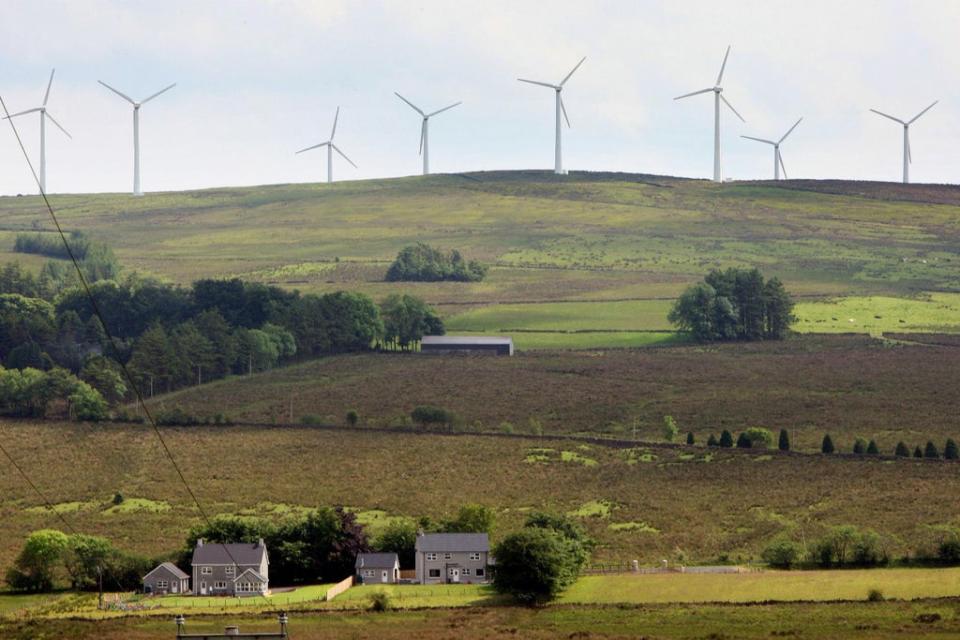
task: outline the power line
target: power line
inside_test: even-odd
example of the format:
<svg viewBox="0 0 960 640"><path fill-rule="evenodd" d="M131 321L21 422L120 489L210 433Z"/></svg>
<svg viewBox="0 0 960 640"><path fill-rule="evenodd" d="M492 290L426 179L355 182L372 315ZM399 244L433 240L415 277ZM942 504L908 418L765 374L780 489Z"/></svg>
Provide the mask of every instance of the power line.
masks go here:
<svg viewBox="0 0 960 640"><path fill-rule="evenodd" d="M136 397L137 403L143 408L147 421L152 428L163 450L207 526L213 529L213 524L189 483L162 435L152 414L144 401L141 390L121 357L116 346L115 341L96 300L91 291L88 282L70 245L35 170L16 127L4 101L0 95L0 103L31 173L39 189L40 194L77 274L80 283L95 315L100 323L114 356ZM240 567L225 543L220 543L233 564ZM22 468L15 464L23 477L28 478ZM57 515L66 523L62 514ZM36 491L36 485L29 481ZM14 461L5 450L7 457ZM47 502L48 506L54 508Z"/></svg>

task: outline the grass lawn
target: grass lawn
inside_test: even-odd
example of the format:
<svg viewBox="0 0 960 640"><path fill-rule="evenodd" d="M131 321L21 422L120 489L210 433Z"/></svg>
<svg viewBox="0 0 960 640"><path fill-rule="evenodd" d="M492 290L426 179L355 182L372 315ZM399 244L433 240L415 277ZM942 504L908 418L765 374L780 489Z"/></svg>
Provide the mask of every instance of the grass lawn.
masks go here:
<svg viewBox="0 0 960 640"><path fill-rule="evenodd" d="M231 610L239 607L254 609L272 609L284 606L293 606L308 603L319 604L325 597L327 590L335 585L327 584L300 587L290 591L280 591L267 596L254 596L239 598L234 597L190 596L171 595L154 597L134 597L130 602L144 605L152 610L166 610L195 609Z"/></svg>
<svg viewBox="0 0 960 640"><path fill-rule="evenodd" d="M672 300L645 300L639 301L585 302L569 302L530 304L502 304L485 307L450 317L445 323L450 331L507 331L514 329L560 331L574 331L587 330L646 331L650 330L669 331L673 328L667 321L667 315L672 305Z"/></svg>
<svg viewBox="0 0 960 640"><path fill-rule="evenodd" d="M797 320L793 327L795 331L816 333L835 332L855 332L876 335L886 332L931 332L960 332L960 293L929 293L913 298L898 298L883 296L841 298L825 302L802 302L796 306L795 313Z"/></svg>
<svg viewBox="0 0 960 640"><path fill-rule="evenodd" d="M400 608L447 607L458 607L495 604L504 601L488 585L458 585L441 584L437 585L360 585L353 587L333 600L326 606L339 609L368 608L371 594L379 591L388 592L392 606Z"/></svg>

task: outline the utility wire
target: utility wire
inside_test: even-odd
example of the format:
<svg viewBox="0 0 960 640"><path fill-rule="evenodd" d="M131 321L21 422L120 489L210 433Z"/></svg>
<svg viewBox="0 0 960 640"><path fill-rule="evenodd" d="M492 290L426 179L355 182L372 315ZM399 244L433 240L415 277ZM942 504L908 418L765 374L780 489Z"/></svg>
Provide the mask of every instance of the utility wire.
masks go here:
<svg viewBox="0 0 960 640"><path fill-rule="evenodd" d="M212 529L213 523L194 492L166 442L152 414L146 404L139 386L121 357L115 343L115 340L95 298L92 293L86 278L61 226L25 148L25 146L1 95L0 104L8 121L50 216L77 274L80 283L95 315L100 323L114 356L136 397L137 402L143 409L148 422L186 490L206 524ZM239 568L239 564L234 557L225 543L220 543L233 564ZM34 484L28 478L20 466L14 463L21 475L39 492ZM67 523L62 514L58 514L61 520ZM5 455L13 462L8 453L4 450ZM47 506L56 512L47 500Z"/></svg>

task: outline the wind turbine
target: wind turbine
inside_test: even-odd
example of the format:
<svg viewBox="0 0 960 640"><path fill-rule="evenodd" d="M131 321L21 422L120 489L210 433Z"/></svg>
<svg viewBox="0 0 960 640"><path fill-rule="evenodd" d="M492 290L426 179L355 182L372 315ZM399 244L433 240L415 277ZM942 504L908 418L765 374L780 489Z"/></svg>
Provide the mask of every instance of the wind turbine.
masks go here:
<svg viewBox="0 0 960 640"><path fill-rule="evenodd" d="M422 116L422 120L420 144L420 152L423 158L423 175L429 175L429 119L434 116L462 104L462 102L457 102L446 107L428 114L423 111L397 92L394 94Z"/></svg>
<svg viewBox="0 0 960 640"><path fill-rule="evenodd" d="M720 126L720 102L722 101L741 121L746 122L743 118L735 109L729 101L722 95L723 89L721 84L725 68L730 51L730 46L728 46L715 86L679 96L673 99L677 100L704 93L713 92L715 105L714 122L715 126L714 135L714 171L713 180L717 182L722 182L721 149Z"/></svg>
<svg viewBox="0 0 960 640"><path fill-rule="evenodd" d="M566 76L560 83L556 85L548 83L518 78L518 81L551 88L555 91L556 110L555 159L555 174L565 174L562 164L561 125L561 111L569 128L570 124L561 95L564 85L578 68L582 65L586 58L585 56L577 64Z"/></svg>
<svg viewBox="0 0 960 640"><path fill-rule="evenodd" d="M40 113L40 168L39 177L41 194L46 194L46 161L45 138L46 120L47 118L68 137L72 139L71 135L55 120L51 114L47 112L46 106L48 102L55 72L52 68L43 102L41 106L12 114L3 119L13 118L22 115L38 112Z"/></svg>
<svg viewBox="0 0 960 640"><path fill-rule="evenodd" d="M333 142L336 130L339 112L339 105L336 112L330 139L325 142L308 147L296 152L297 155L309 150L315 149L320 147L327 146L327 182L330 183L333 181L332 164L332 151L335 150L354 167L358 168L356 164L345 155Z"/></svg>
<svg viewBox="0 0 960 640"><path fill-rule="evenodd" d="M774 180L780 180L780 170L782 166L784 178L788 178L787 174L780 150L780 145L793 131L800 123L803 118L800 118L777 142L744 135L740 137L771 145L774 147Z"/></svg>
<svg viewBox="0 0 960 640"><path fill-rule="evenodd" d="M909 121L904 121L874 109L870 109L872 112L901 124L903 127L904 151L903 152L903 184L909 183L909 164L912 163L912 158L909 140L909 126L937 104L937 100L922 111Z"/></svg>
<svg viewBox="0 0 960 640"><path fill-rule="evenodd" d="M98 80L101 85L113 92L133 105L133 129L134 151L134 177L133 196L143 196L140 183L140 154L139 131L139 113L141 106L176 86L176 83L172 84L139 102L135 101L125 94L102 81Z"/></svg>

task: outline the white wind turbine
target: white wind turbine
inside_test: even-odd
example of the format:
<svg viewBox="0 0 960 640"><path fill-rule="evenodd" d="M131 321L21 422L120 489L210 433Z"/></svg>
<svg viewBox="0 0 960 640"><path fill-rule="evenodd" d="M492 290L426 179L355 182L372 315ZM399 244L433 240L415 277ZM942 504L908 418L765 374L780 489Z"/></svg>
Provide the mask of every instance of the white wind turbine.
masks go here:
<svg viewBox="0 0 960 640"><path fill-rule="evenodd" d="M139 131L139 111L142 105L157 97L176 86L176 83L172 84L139 102L135 101L125 94L114 88L99 79L98 81L101 85L113 92L133 105L133 129L134 151L134 177L133 196L143 196L140 181L140 154Z"/></svg>
<svg viewBox="0 0 960 640"><path fill-rule="evenodd" d="M12 114L3 119L13 118L22 115L38 112L40 113L40 166L39 177L41 194L46 194L46 158L45 139L46 119L49 118L51 122L65 134L72 139L71 135L55 120L51 114L47 112L46 106L48 102L55 72L52 68L43 102L41 106Z"/></svg>
<svg viewBox="0 0 960 640"><path fill-rule="evenodd" d="M578 68L582 65L586 58L585 56L566 76L560 83L556 85L548 83L518 78L518 81L543 86L554 89L555 93L555 100L556 104L555 109L556 114L555 125L556 130L555 137L555 174L565 174L562 164L561 125L561 111L569 128L570 124L561 95L562 90L564 85Z"/></svg>
<svg viewBox="0 0 960 640"><path fill-rule="evenodd" d="M423 175L429 175L429 119L434 116L462 104L462 102L457 102L446 107L428 114L423 111L397 92L394 94L422 116L422 120L420 144L420 152L423 158Z"/></svg>
<svg viewBox="0 0 960 640"><path fill-rule="evenodd" d="M743 118L722 94L723 90L721 83L727 61L730 51L730 46L728 46L716 83L713 87L708 88L679 96L673 99L677 100L704 93L713 92L715 105L714 122L715 126L714 135L714 171L713 180L717 182L722 182L721 149L720 126L720 103L722 100L741 121L746 122Z"/></svg>
<svg viewBox="0 0 960 640"><path fill-rule="evenodd" d="M939 102L935 101L909 121L904 121L874 109L869 109L874 113L892 120L903 126L903 141L904 146L903 157L903 184L909 183L909 164L912 163L912 157L909 140L909 126L923 115Z"/></svg>
<svg viewBox="0 0 960 640"><path fill-rule="evenodd" d="M330 183L333 181L332 165L332 151L335 150L354 167L358 168L356 164L345 155L333 142L336 130L339 112L339 105L336 112L330 139L325 142L308 147L296 152L297 155L309 150L315 149L320 147L327 146L327 182Z"/></svg>
<svg viewBox="0 0 960 640"><path fill-rule="evenodd" d="M740 137L771 145L772 145L774 150L774 180L780 180L780 169L783 169L784 178L787 178L787 172L782 159L782 155L780 151L780 145L793 131L800 123L803 118L800 118L778 141L774 141L743 135Z"/></svg>

